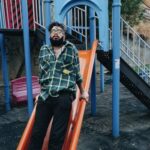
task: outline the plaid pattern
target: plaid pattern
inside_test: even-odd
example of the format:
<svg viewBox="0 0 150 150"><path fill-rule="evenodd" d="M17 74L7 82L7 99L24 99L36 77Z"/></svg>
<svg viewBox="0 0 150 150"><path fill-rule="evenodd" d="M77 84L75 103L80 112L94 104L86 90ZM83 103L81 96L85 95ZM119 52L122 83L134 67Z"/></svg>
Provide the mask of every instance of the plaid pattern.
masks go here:
<svg viewBox="0 0 150 150"><path fill-rule="evenodd" d="M66 91L75 93L76 91L76 82L77 84L82 82L82 78L80 72L79 60L78 56L78 52L75 46L71 43L67 41L65 45L62 47L60 55L59 55L57 59L56 57L52 48L53 47L49 47L46 45L42 46L40 50L39 59L39 66L40 70L39 75L39 82L41 85L41 90L39 98L43 99L41 100L46 100L49 95L53 97L58 97L60 92Z"/></svg>

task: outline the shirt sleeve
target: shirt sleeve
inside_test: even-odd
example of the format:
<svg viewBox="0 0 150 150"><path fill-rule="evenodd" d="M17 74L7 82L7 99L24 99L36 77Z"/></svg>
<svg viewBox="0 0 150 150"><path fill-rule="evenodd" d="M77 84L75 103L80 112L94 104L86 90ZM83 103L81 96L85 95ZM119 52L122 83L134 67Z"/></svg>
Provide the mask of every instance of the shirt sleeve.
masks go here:
<svg viewBox="0 0 150 150"><path fill-rule="evenodd" d="M43 61L43 57L45 54L45 49L47 48L45 44L44 47L43 45L40 49L38 60L39 60L39 83L42 84L43 68L44 67L42 67L44 62Z"/></svg>
<svg viewBox="0 0 150 150"><path fill-rule="evenodd" d="M74 53L75 51L74 60L74 66L76 74L76 83L79 84L81 83L83 79L82 78L80 70L80 65L79 58L78 51L74 46Z"/></svg>

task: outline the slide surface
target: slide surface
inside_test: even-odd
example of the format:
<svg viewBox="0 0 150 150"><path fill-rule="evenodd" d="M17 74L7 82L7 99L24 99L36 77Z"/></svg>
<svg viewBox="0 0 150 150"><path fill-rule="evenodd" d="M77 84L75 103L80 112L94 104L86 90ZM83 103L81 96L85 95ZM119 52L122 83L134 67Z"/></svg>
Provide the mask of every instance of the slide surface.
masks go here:
<svg viewBox="0 0 150 150"><path fill-rule="evenodd" d="M79 100L80 96L79 89L76 94L76 100L73 102L72 107L73 105L72 110L70 116L70 120L69 120L67 133L65 139L64 145L62 150L76 150L77 148L78 141L82 124L86 103L86 101L84 100ZM85 90L88 91L89 89L92 73L96 50L98 42L96 39L93 43L92 48L89 50L83 50L79 51L80 65L81 75L82 73L83 79L83 85ZM32 129L34 125L35 116L36 108L36 104L26 127L23 134L21 139L17 148L17 150L27 150L30 140L31 135L32 133ZM48 129L43 143L43 147L42 150L48 150L48 143L51 126L52 120L51 121Z"/></svg>

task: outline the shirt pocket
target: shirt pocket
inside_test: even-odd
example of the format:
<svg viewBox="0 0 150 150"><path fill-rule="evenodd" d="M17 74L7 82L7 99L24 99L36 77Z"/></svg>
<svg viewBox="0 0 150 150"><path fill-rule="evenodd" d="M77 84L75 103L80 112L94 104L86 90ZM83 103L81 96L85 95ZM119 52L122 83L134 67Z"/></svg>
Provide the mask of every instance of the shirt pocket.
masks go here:
<svg viewBox="0 0 150 150"><path fill-rule="evenodd" d="M69 73L73 72L73 61L72 57L68 57L63 61L63 65L61 67L64 74L71 74Z"/></svg>

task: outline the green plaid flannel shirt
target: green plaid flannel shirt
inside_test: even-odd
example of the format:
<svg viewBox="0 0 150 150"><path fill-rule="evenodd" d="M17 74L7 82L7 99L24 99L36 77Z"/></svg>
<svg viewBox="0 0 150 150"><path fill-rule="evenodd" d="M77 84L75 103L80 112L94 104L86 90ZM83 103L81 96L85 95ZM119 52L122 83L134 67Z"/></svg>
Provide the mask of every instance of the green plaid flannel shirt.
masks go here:
<svg viewBox="0 0 150 150"><path fill-rule="evenodd" d="M58 57L57 59L52 48L47 45L42 46L40 50L39 57L39 70L40 68L39 75L39 82L41 85L41 91L39 97L40 99L45 100L47 99L49 95L53 97L58 97L60 92L63 91L73 92L75 95L76 91L76 84L80 83L82 82L82 78L80 72L80 68L79 61L78 52L75 46L71 43L67 41L65 45L63 47L62 51Z"/></svg>

